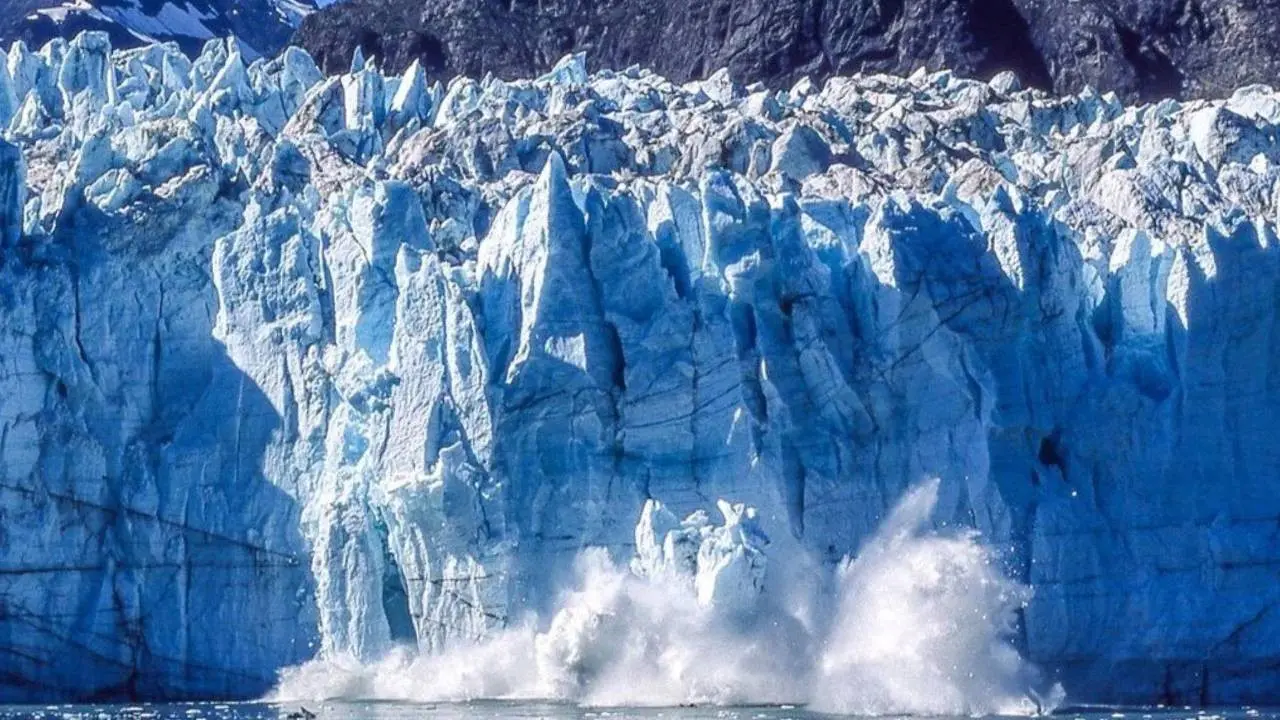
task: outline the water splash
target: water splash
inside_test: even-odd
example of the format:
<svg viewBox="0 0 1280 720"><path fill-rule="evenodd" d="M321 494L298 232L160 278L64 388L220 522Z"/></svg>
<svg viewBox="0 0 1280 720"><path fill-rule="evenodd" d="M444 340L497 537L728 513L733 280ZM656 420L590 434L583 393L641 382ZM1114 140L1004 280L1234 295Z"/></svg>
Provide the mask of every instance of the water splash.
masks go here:
<svg viewBox="0 0 1280 720"><path fill-rule="evenodd" d="M854 714L1031 714L1048 711L1059 697L1041 699L1039 672L1020 657L1012 642L1018 609L1030 599L1030 590L1001 574L993 556L972 531L938 532L928 524L937 501L938 481L931 481L910 491L856 558L841 564L835 597L823 606L833 608L820 622L808 621L764 581L767 540L750 509L721 502L724 523L716 526L701 512L679 522L656 502L646 507L637 530L637 556L629 568L614 563L603 549L585 550L577 563L575 581L545 626L534 621L497 633L484 642L429 656L403 650L373 665L335 657L319 660L284 673L274 700L375 699L428 702L488 698L549 699L601 706L661 706L685 704L807 704L819 711ZM793 596L804 597L823 584L816 568Z"/></svg>
<svg viewBox="0 0 1280 720"><path fill-rule="evenodd" d="M970 529L944 533L931 530L930 519L936 504L939 484L935 479L910 490L856 559L846 561L839 570L839 601L835 620L818 662L811 707L823 711L863 715L907 714L926 715L1026 715L1050 710L1058 701L1038 695L1041 680L1035 667L1022 658L1011 641L1016 631L1017 612L1031 599L1031 589L1003 575L993 554Z"/></svg>

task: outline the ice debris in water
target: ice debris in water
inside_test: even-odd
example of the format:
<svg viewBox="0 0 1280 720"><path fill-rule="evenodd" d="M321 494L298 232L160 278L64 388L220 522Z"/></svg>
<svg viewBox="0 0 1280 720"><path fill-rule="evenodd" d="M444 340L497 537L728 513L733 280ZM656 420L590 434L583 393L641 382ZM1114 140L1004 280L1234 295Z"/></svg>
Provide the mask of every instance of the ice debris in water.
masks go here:
<svg viewBox="0 0 1280 720"><path fill-rule="evenodd" d="M51 686L89 695L132 686L160 695L244 695L268 690L278 669L321 655L373 661L404 645L426 653L473 643L555 605L584 546L626 557L642 510L655 532L636 560L643 573L694 567L694 605L768 598L787 570L759 575L762 548L833 564L859 547L912 481L937 475L940 515L976 525L1036 591L1022 627L1033 660L1063 666L1066 682L1116 700L1157 687L1168 696L1231 699L1278 686L1274 624L1254 622L1280 600L1280 586L1251 576L1280 561L1267 519L1280 514L1274 393L1280 97L1268 87L1243 88L1225 101L1124 106L1111 95L1044 96L1003 75L987 85L943 72L801 81L785 92L738 84L726 71L681 87L644 70L590 72L573 56L536 80L463 79L431 83L419 65L389 77L371 57L328 79L301 50L249 62L232 42L213 40L194 62L168 44L114 52L102 34L32 49L16 43L0 66L0 398L0 561L6 573L0 631L14 647L0 695L19 699ZM716 498L732 498L723 527L667 518L709 509ZM1208 658L1208 674L1181 670L1185 657ZM1168 617L1156 631L1128 618Z"/></svg>
<svg viewBox="0 0 1280 720"><path fill-rule="evenodd" d="M756 522L756 509L721 500L716 504L724 520L724 525L713 525L705 511L697 511L680 523L659 501L649 500L644 506L636 532L636 557L632 563L633 570L640 576L649 578L684 577L694 579L697 599L700 605L726 610L741 606L749 608L762 591L768 538Z"/></svg>
<svg viewBox="0 0 1280 720"><path fill-rule="evenodd" d="M476 642L459 643L426 655L394 653L376 663L361 663L357 657L330 656L285 672L273 699L277 701L374 698L420 701L461 700L481 697L550 698L594 705L673 705L693 702L732 703L799 701L807 691L804 685L809 664L802 629L789 617L769 607L762 591L766 565L764 534L756 524L754 509L722 502L723 523L716 524L701 510L680 522L656 501L648 502L635 531L636 551L630 568L615 563L601 547L587 550L576 560L573 577L544 624L531 617Z"/></svg>
<svg viewBox="0 0 1280 720"><path fill-rule="evenodd" d="M629 569L614 563L601 548L587 550L578 560L575 579L544 625L532 619L476 642L460 644L426 655L394 653L374 664L333 656L285 672L274 701L382 699L420 702L488 697L553 699L602 706L793 703L810 702L814 709L844 714L1026 714L1051 711L1061 698L1015 650L1013 623L1031 592L998 572L991 553L971 531L938 532L927 526L938 501L937 480L912 490L855 560L845 562L831 615L810 626L795 612L799 593L816 592L817 582L785 591L765 589L770 559L784 563L797 559L770 551L753 509L720 501L723 523L715 523L701 510L680 521L656 501L647 502L635 531L636 549Z"/></svg>

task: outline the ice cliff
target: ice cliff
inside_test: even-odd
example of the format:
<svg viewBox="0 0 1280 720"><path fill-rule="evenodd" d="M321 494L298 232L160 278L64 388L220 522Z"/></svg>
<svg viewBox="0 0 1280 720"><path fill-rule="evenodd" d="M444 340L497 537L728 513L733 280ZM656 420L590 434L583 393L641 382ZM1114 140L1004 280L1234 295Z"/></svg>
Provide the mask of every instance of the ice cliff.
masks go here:
<svg viewBox="0 0 1280 720"><path fill-rule="evenodd" d="M724 73L681 87L643 70L590 73L572 56L537 80L426 82L420 66L389 78L358 56L347 74L326 79L300 50L248 63L233 44L215 41L193 62L172 45L112 52L104 36L88 34L34 52L15 44L0 75L0 383L0 698L251 696L271 687L277 670L322 652L374 659L399 642L434 650L480 638L553 601L581 548L602 545L624 559L636 552L635 522L652 498L681 518L723 498L753 506L775 546L831 565L860 546L910 484L938 476L940 519L977 527L1034 593L1020 627L1025 654L1061 679L1073 699L1213 702L1280 701L1280 265L1280 93L1249 86L1223 101L1126 106L1107 94L1052 97L1022 89L1008 74L982 84L945 73L841 78L779 92L737 85ZM642 545L636 565L680 558Z"/></svg>

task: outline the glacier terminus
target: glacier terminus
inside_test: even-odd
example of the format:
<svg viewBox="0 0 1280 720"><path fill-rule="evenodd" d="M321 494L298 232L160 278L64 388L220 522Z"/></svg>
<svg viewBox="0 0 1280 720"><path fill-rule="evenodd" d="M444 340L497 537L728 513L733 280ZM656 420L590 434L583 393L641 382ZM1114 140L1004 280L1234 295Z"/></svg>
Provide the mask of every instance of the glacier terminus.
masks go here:
<svg viewBox="0 0 1280 720"><path fill-rule="evenodd" d="M931 528L974 528L992 551L977 553L963 534L936 539L956 563L997 563L1009 582L970 572L1012 616L1009 642L1076 700L1175 704L1280 702L1280 93L1254 85L1221 100L1130 105L1091 91L1061 98L1022 88L1009 73L981 83L944 72L844 77L773 91L719 74L681 86L642 69L591 72L573 55L538 79L428 82L420 65L389 77L358 53L348 73L326 78L302 50L248 59L235 42L211 40L194 61L171 43L114 51L107 35L88 33L35 50L15 43L0 64L0 490L0 699L255 697L272 689L283 669L337 655L372 663L405 646L427 657L508 633L527 616L557 617L536 652L568 654L574 614L554 613L577 577L625 588L637 578L675 577L695 608L717 605L730 615L812 570L855 589L879 588L885 552ZM825 673L872 662L856 652L826 656ZM848 612L865 631L888 604Z"/></svg>

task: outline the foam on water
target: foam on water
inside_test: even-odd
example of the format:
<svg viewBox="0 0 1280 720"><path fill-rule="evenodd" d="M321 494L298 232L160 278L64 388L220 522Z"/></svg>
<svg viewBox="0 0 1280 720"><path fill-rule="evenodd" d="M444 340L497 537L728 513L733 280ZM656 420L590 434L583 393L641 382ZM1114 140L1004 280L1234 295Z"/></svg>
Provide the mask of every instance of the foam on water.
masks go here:
<svg viewBox="0 0 1280 720"><path fill-rule="evenodd" d="M815 563L795 562L789 566L812 568L806 587L759 593L748 608L740 602L708 602L704 582L673 572L643 572L614 563L603 549L589 549L579 558L575 581L547 623L532 620L474 644L431 655L402 650L376 663L364 664L345 658L323 658L284 673L274 700L373 699L412 701L450 701L486 698L550 699L605 706L805 703L820 711L855 714L1031 714L1049 710L1061 699L1059 689L1042 699L1039 672L1019 655L1012 642L1018 611L1030 598L1030 590L1002 574L994 556L971 530L933 530L929 521L937 500L938 481L931 481L909 493L855 559L847 559L838 570L835 596L826 603L810 601L824 583ZM828 616L815 621L794 608L830 607Z"/></svg>

